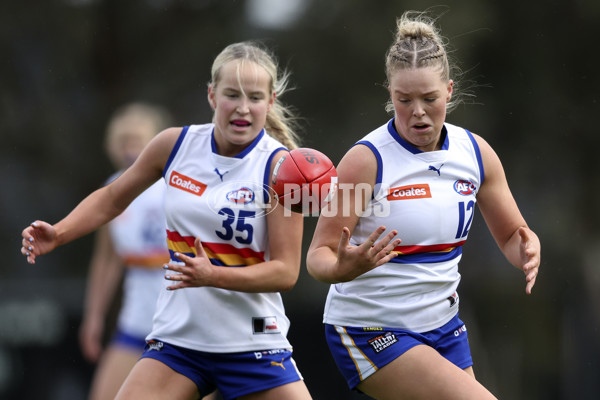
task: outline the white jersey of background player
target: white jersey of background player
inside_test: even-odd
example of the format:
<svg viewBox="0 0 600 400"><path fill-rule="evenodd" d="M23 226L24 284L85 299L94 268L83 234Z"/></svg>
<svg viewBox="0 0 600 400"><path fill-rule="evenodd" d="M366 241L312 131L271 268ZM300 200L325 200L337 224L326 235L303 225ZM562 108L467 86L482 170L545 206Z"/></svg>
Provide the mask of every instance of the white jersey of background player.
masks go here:
<svg viewBox="0 0 600 400"><path fill-rule="evenodd" d="M152 320L158 295L163 286L164 276L163 264L168 261L168 253L166 241L166 222L163 209L164 196L166 187L163 181L158 181L135 199L123 213L108 224L114 248L126 267L123 284L122 304L119 314L117 327L119 331L143 340L152 328Z"/></svg>
<svg viewBox="0 0 600 400"><path fill-rule="evenodd" d="M91 259L83 320L80 330L80 341L83 354L91 362L98 362L88 398L95 400L113 399L125 378L143 351L145 344L145 337L151 329L156 300L162 285L164 273L161 267L169 259L166 244L166 225L163 208L165 185L160 179L136 198L121 214L98 231ZM144 103L130 103L116 110L108 123L106 134L106 144L107 154L118 171L107 181L108 185L134 162L146 144L167 125L170 118L167 111L161 107ZM103 339L106 334L105 321L116 294L121 294L116 329L106 349L102 349ZM117 291L122 278L122 291Z"/></svg>

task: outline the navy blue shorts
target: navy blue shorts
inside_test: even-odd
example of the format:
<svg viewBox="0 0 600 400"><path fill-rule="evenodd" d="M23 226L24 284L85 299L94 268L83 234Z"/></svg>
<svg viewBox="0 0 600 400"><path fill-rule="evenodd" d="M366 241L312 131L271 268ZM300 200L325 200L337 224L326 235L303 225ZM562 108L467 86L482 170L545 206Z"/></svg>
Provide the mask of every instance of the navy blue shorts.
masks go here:
<svg viewBox="0 0 600 400"><path fill-rule="evenodd" d="M141 358L151 358L159 361L193 381L197 386L201 397L209 394L217 388L225 400L234 399L241 396L298 381L303 379L294 362L291 349L279 349L233 353L210 353L183 348L160 341L149 340Z"/></svg>
<svg viewBox="0 0 600 400"><path fill-rule="evenodd" d="M120 330L117 330L112 337L110 343L112 345L116 345L121 347L125 347L134 351L142 352L145 348L146 344L145 337L139 337L128 334Z"/></svg>
<svg viewBox="0 0 600 400"><path fill-rule="evenodd" d="M380 368L386 365L413 347L424 344L436 349L441 355L462 369L473 365L465 324L457 316L440 328L428 332L418 333L400 329L377 327L344 327L325 324L326 338L331 352L340 371L344 376L350 388L354 389L358 384L374 373Z"/></svg>

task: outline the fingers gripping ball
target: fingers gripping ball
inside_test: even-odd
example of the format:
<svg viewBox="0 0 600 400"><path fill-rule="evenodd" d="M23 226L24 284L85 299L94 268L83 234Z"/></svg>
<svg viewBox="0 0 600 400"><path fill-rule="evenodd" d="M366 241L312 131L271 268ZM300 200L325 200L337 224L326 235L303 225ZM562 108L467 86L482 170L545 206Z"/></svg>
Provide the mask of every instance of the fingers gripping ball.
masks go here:
<svg viewBox="0 0 600 400"><path fill-rule="evenodd" d="M310 214L318 212L331 201L337 189L337 172L331 160L321 152L310 148L298 148L281 157L274 168L272 180L272 186L281 204L292 211L297 213Z"/></svg>

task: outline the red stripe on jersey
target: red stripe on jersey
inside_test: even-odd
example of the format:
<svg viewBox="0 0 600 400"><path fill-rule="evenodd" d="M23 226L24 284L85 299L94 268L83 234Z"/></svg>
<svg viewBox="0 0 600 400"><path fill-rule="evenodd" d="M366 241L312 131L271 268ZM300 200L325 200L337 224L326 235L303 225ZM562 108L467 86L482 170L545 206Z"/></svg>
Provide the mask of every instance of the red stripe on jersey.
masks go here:
<svg viewBox="0 0 600 400"><path fill-rule="evenodd" d="M265 261L264 256L264 252L258 252L250 248L239 248L227 243L214 243L202 242L202 245L209 258L215 258L227 265L247 265L254 264ZM170 249L174 251L178 251L186 253L197 253L194 246L195 236L184 236L176 232L167 230L167 242Z"/></svg>
<svg viewBox="0 0 600 400"><path fill-rule="evenodd" d="M412 254L432 252L447 252L451 251L457 247L461 246L467 241L465 240L450 244L424 245L416 245L398 246L393 249L393 251L399 254Z"/></svg>

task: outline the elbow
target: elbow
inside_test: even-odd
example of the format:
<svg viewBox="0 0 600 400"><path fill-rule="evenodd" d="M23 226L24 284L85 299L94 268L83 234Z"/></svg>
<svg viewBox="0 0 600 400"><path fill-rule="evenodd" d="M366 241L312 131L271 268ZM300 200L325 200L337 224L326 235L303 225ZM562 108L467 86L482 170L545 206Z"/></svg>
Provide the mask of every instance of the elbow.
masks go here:
<svg viewBox="0 0 600 400"><path fill-rule="evenodd" d="M320 282L330 284L339 282L332 277L327 276L322 269L322 263L318 255L314 254L309 251L306 258L306 264L307 270L310 276L314 279Z"/></svg>
<svg viewBox="0 0 600 400"><path fill-rule="evenodd" d="M282 292L287 292L291 291L294 287L296 283L296 281L295 281L292 283L282 285L280 289L277 291Z"/></svg>
<svg viewBox="0 0 600 400"><path fill-rule="evenodd" d="M322 279L318 271L315 267L313 263L310 262L308 256L307 258L306 265L308 274L314 279L318 281L321 281Z"/></svg>
<svg viewBox="0 0 600 400"><path fill-rule="evenodd" d="M298 280L298 274L294 274L296 275L291 275L285 277L279 281L278 290L280 292L287 292L292 290L295 286Z"/></svg>
<svg viewBox="0 0 600 400"><path fill-rule="evenodd" d="M299 261L292 269L289 265L285 263L281 266L284 268L279 275L279 279L277 281L277 291L282 292L287 292L292 290L295 286L299 278L300 264Z"/></svg>

